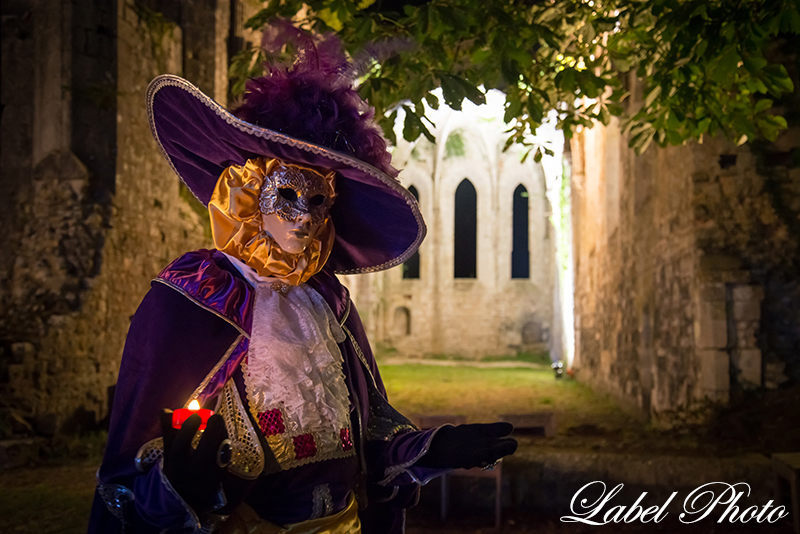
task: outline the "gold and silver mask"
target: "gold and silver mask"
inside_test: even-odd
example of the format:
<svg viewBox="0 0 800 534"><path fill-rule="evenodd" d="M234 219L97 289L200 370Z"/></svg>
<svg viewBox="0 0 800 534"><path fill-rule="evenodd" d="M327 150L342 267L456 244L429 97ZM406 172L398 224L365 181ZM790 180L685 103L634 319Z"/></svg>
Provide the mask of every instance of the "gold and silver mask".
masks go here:
<svg viewBox="0 0 800 534"><path fill-rule="evenodd" d="M276 163L265 178L260 194L259 205L261 212L266 215L276 213L282 220L289 221L295 220L306 214L310 215L312 224L321 222L326 218L335 198L334 187L335 171L330 171L326 176L313 169L280 162Z"/></svg>

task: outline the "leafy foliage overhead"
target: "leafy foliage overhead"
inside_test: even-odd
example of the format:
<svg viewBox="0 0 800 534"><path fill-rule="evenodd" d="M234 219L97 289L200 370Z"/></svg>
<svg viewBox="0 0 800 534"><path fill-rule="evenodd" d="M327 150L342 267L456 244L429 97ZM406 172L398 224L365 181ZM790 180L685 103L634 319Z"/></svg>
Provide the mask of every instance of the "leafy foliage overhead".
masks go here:
<svg viewBox="0 0 800 534"><path fill-rule="evenodd" d="M774 140L787 122L775 112L780 99L795 91L789 73L770 51L783 39L797 39L800 32L800 0L439 0L423 1L273 0L245 24L257 30L275 16L292 18L297 24L314 32L336 31L354 58L368 57L358 91L376 110L383 129L391 139L399 108L405 111L403 137L411 142L422 135L432 140L432 123L425 114L426 106L437 110L442 103L433 90L440 87L445 104L458 111L465 99L478 104L485 102L485 90L496 88L506 93L504 121L509 125L508 147L515 143L529 145L529 136L555 109L559 126L569 139L578 126L591 127L594 120L607 124L613 116L621 116L631 145L641 153L654 139L661 147L720 133L740 142L760 138ZM264 52L253 48L237 55L230 66L235 91L242 91L245 78L261 73ZM532 145L533 158L540 159L544 148ZM630 95L630 87L644 88L641 94Z"/></svg>

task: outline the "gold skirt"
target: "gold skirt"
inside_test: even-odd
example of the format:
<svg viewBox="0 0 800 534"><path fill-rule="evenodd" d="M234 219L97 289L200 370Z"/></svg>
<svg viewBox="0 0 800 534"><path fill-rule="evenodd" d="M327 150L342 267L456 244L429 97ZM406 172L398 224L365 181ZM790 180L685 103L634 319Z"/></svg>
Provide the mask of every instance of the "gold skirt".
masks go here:
<svg viewBox="0 0 800 534"><path fill-rule="evenodd" d="M360 534L361 530L358 514L358 507L354 495L351 494L348 505L341 511L333 515L288 525L283 527L259 517L257 513L249 506L244 503L237 507L233 514L222 524L219 534Z"/></svg>

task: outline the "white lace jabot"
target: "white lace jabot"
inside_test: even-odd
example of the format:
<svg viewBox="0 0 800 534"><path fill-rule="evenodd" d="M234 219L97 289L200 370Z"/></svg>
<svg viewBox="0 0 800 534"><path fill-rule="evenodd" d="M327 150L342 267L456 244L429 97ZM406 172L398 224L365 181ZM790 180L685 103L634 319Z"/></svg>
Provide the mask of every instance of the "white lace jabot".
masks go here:
<svg viewBox="0 0 800 534"><path fill-rule="evenodd" d="M243 368L249 407L283 469L318 461L349 456L355 454L350 433L349 398L342 368L343 359L337 343L345 341L345 335L324 298L308 285L289 286L287 291L277 292L270 287L277 280L261 277L239 260L228 255L233 264L255 289L253 322L248 353Z"/></svg>

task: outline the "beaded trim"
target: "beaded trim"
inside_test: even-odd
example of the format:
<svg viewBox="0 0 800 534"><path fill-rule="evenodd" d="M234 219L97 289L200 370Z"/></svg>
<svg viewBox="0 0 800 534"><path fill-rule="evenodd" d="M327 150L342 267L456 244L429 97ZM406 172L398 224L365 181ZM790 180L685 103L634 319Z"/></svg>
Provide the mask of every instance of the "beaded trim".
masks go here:
<svg viewBox="0 0 800 534"><path fill-rule="evenodd" d="M228 469L242 478L250 480L256 479L265 469L265 454L258 436L242 403L240 396L233 379L229 379L218 398L216 412L223 417L232 447L232 461Z"/></svg>
<svg viewBox="0 0 800 534"><path fill-rule="evenodd" d="M134 463L137 470L143 473L149 471L154 465L160 461L163 456L163 451L164 445L162 436L151 440L142 445L135 456Z"/></svg>
<svg viewBox="0 0 800 534"><path fill-rule="evenodd" d="M126 524L125 512L128 504L134 501L134 495L131 490L124 486L116 484L98 484L97 489L98 493L106 505L112 515L124 524Z"/></svg>
<svg viewBox="0 0 800 534"><path fill-rule="evenodd" d="M332 514L334 510L333 501L329 484L322 484L314 487L313 494L313 503L312 514L309 519L318 519Z"/></svg>
<svg viewBox="0 0 800 534"><path fill-rule="evenodd" d="M185 409L193 400L197 400L205 390L209 383L222 367L228 360L244 338L244 334L240 334L234 341L217 363L207 375L201 383L195 390L184 406Z"/></svg>
<svg viewBox="0 0 800 534"><path fill-rule="evenodd" d="M343 330L346 334L350 340L353 347L358 357L365 369L367 373L372 381L373 386L377 389L377 384L366 358L361 349L355 338L348 328L346 328L343 323L341 326ZM348 315L349 313L349 299L348 301Z"/></svg>
<svg viewBox="0 0 800 534"><path fill-rule="evenodd" d="M335 271L339 274L354 274L375 272L391 268L404 262L413 255L426 235L426 227L419 210L416 200L396 179L368 164L352 157L315 144L306 142L268 129L262 128L237 118L186 80L174 75L162 75L155 78L147 88L147 108L150 127L157 144L175 173L185 183L184 179L175 167L173 161L162 144L155 124L153 106L155 95L164 87L172 86L184 90L199 100L228 124L243 132L269 141L299 149L341 163L360 171L380 181L402 196L414 215L418 230L417 237L405 252L391 260L380 265L340 271Z"/></svg>

